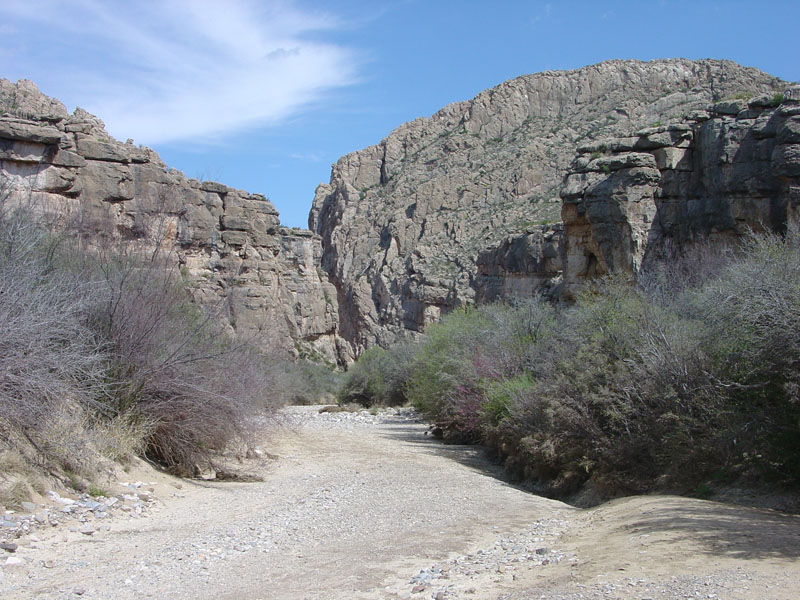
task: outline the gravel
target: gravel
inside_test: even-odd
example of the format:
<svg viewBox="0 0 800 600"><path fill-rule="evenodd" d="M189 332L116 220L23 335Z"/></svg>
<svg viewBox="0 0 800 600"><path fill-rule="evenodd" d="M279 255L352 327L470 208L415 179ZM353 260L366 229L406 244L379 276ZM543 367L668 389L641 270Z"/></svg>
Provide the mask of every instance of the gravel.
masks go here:
<svg viewBox="0 0 800 600"><path fill-rule="evenodd" d="M411 409L339 412L317 406L287 408L277 423L266 424L261 449L240 465L264 479L258 482L176 481L161 473L137 474L144 481L124 482L123 492L103 497L68 498L54 493L28 513L6 513L0 525L4 546L0 546L0 598L63 600L77 597L97 599L320 599L331 600L388 598L442 600L481 598L504 600L626 598L792 598L779 590L793 590L799 571L772 559L773 570L764 575L749 563L712 564L702 574L674 572L660 578L628 570L592 571L590 565L602 563L605 539L598 538L595 546L576 546L571 540L595 537L586 512L526 492L498 479L498 469L474 447L443 445L428 434L427 428ZM655 551L648 555L636 548L641 565L670 566ZM701 562L705 557L687 545L686 552ZM674 549L683 550L685 542L676 540Z"/></svg>

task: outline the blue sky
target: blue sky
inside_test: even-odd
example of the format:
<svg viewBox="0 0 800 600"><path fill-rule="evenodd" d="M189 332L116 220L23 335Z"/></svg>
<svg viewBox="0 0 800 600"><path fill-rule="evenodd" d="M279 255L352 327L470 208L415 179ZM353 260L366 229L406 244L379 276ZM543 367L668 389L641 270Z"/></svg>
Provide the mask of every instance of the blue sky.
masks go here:
<svg viewBox="0 0 800 600"><path fill-rule="evenodd" d="M283 224L304 227L316 184L329 181L330 165L342 155L378 142L402 122L431 114L448 103L467 99L511 77L545 70L571 69L613 58L728 58L794 82L800 80L800 57L796 43L800 1L613 0L581 2L406 0L279 1L259 0L141 0L137 3L111 0L0 0L0 76L10 79L27 78L72 109L79 105L102 118L113 136L154 147L168 164L191 176L217 180L234 187L267 195L280 211Z"/></svg>

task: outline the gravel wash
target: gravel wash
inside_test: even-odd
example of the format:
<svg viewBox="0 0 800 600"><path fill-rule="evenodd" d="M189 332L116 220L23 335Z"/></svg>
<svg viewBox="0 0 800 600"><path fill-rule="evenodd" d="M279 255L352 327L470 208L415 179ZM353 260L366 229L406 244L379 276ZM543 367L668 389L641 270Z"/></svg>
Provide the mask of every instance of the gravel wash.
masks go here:
<svg viewBox="0 0 800 600"><path fill-rule="evenodd" d="M35 507L43 516L58 513L60 522L53 526L47 517L9 541L15 549L0 551L0 598L75 599L327 599L454 599L603 598L800 598L798 556L800 525L796 517L744 509L723 516L730 527L718 530L698 524L700 536L687 535L680 525L714 513L715 504L683 499L650 497L585 511L526 492L501 480L499 471L475 447L443 445L427 434L427 427L409 410L320 412L320 407L289 407L275 423L264 424L263 450L238 466L264 480L253 483L174 480L161 473L136 473L139 479L119 502L74 498L74 522L56 505ZM736 528L737 518L757 530L760 524L770 527L774 548L753 547L752 557L730 551L711 552L711 541L744 534ZM27 518L7 514L19 524Z"/></svg>

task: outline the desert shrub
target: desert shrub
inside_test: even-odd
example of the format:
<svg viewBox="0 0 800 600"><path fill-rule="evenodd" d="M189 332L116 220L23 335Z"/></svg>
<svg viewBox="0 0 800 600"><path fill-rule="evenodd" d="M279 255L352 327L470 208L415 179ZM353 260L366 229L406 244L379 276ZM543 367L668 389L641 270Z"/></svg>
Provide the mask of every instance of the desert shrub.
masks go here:
<svg viewBox="0 0 800 600"><path fill-rule="evenodd" d="M91 219L91 232L84 229L88 222L53 216L35 195L3 192L8 181L0 181L0 443L8 448L22 441L36 451L36 459L44 469L73 473L76 478L91 474L98 452L119 460L135 451L187 475L209 462L213 453L231 443L246 441L255 414L273 409L277 400L264 392L269 389L265 357L245 341L234 342L224 331L221 315L200 309L186 292L170 247L174 216L167 209L137 216L133 229L119 236L112 219Z"/></svg>
<svg viewBox="0 0 800 600"><path fill-rule="evenodd" d="M11 204L10 194L0 194L0 440L9 448L20 438L38 450L41 456L57 468L87 461L85 453L74 448L72 452L60 451L64 441L50 435L60 415L80 415L85 400L95 398L102 393L105 376L104 344L87 324L87 316L97 295L96 286L71 273L56 269L56 255L67 250L26 202Z"/></svg>
<svg viewBox="0 0 800 600"><path fill-rule="evenodd" d="M479 409L474 397L477 377L473 358L483 336L489 328L489 322L478 309L467 308L454 311L437 323L430 326L416 353L411 365L406 391L409 402L430 420L452 431L471 435L476 424L475 418Z"/></svg>
<svg viewBox="0 0 800 600"><path fill-rule="evenodd" d="M91 325L100 337L107 341L108 379L104 404L96 409L112 418L127 415L146 424L145 455L181 474L191 474L208 463L213 453L232 443L247 443L254 413L272 407L264 392L268 387L265 357L243 342L234 342L223 329L221 316L192 304L170 251L159 244L159 240L138 239L91 254L89 258L98 268L97 278L104 291L104 300L92 314Z"/></svg>
<svg viewBox="0 0 800 600"><path fill-rule="evenodd" d="M411 363L416 350L414 341L405 340L398 343L388 351L378 347L373 347L366 350L355 364L351 366L342 379L336 395L340 404L357 403L366 407L377 406L398 406L407 402L406 389L411 367Z"/></svg>
<svg viewBox="0 0 800 600"><path fill-rule="evenodd" d="M273 395L280 404L307 405L332 402L339 388L341 373L335 370L332 366L308 360L291 361L287 359L274 358L269 361L268 370L268 375L273 384Z"/></svg>
<svg viewBox="0 0 800 600"><path fill-rule="evenodd" d="M620 282L608 282L595 294L587 295L561 316L563 330L552 341L557 350L541 361L553 364L529 394L517 401L513 413L517 422L509 424L513 437L526 438L525 452L535 459L533 469L557 474L550 483L557 493L569 493L590 479L607 487L642 490L655 472L662 475L672 470L684 478L699 467L694 450L708 451L708 444L702 438L713 434L723 415L714 394L704 394L703 385L707 383L701 355L697 352L700 328L674 313L671 307L659 306L640 290Z"/></svg>
<svg viewBox="0 0 800 600"><path fill-rule="evenodd" d="M746 453L750 461L757 460L759 469L778 479L797 481L800 477L800 378L798 368L800 364L800 237L796 228L790 227L785 235L767 234L749 236L743 244L743 254L694 295L697 311L707 325L705 349L713 363L718 385L736 412L738 418L730 435L737 445L739 454Z"/></svg>
<svg viewBox="0 0 800 600"><path fill-rule="evenodd" d="M391 354L382 348L376 346L368 349L360 356L358 361L347 371L342 384L336 396L340 404L355 402L363 406L368 407L381 404L386 395L386 387L384 371L389 369L387 364Z"/></svg>
<svg viewBox="0 0 800 600"><path fill-rule="evenodd" d="M730 477L767 477L788 483L800 481L800 375L800 241L792 228L785 234L751 235L743 244L716 249L700 244L682 255L673 252L669 262L653 263L637 283L616 277L598 282L571 306L556 307L539 302L484 306L454 312L432 326L416 347L404 384L407 398L430 420L444 429L446 439L485 442L499 454L511 475L533 482L539 491L564 497L590 486L603 497L662 488L692 490L724 472ZM377 398L385 387L385 365L393 363L391 350L369 353L363 367L355 366L360 389Z"/></svg>

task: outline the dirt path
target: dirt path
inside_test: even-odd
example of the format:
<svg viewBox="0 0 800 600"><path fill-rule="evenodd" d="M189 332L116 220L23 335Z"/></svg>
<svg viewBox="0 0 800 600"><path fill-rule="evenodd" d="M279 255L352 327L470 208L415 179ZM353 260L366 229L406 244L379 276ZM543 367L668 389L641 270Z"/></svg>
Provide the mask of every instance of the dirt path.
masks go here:
<svg viewBox="0 0 800 600"><path fill-rule="evenodd" d="M64 526L38 530L32 539L20 539L19 565L4 567L0 576L0 598L193 599L254 599L485 598L703 598L786 599L800 597L800 518L698 501L667 497L632 498L586 512L523 492L491 476L491 467L471 448L443 446L424 435L425 426L398 416L373 417L361 414L319 414L315 408L291 408L285 424L272 434L268 450L280 458L248 461L247 469L260 471L264 483L178 482L156 473L135 474L150 479L158 501L146 515L118 515L97 523L91 536Z"/></svg>

